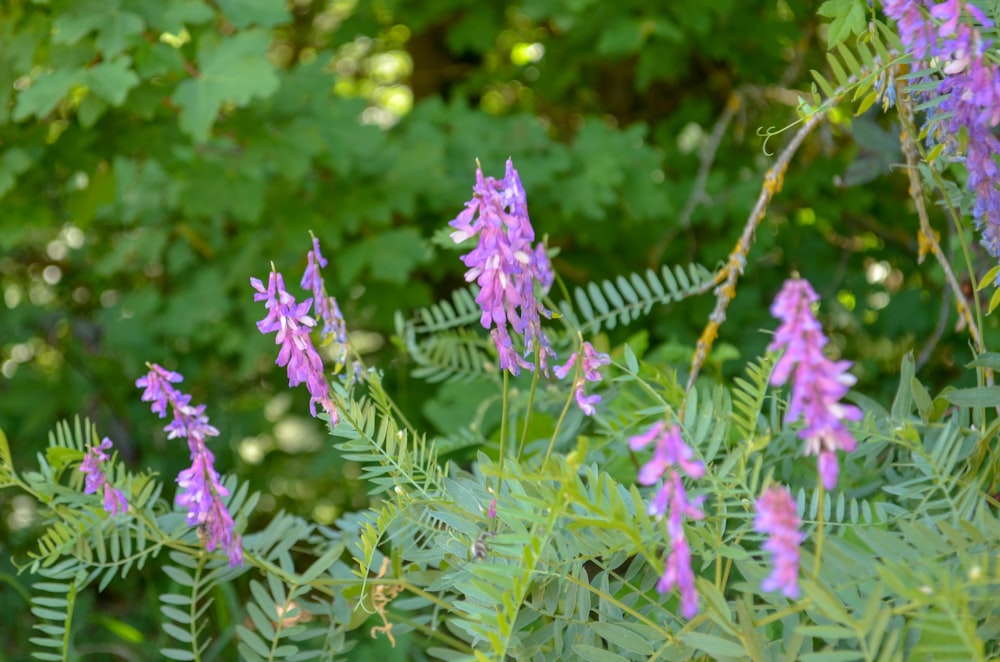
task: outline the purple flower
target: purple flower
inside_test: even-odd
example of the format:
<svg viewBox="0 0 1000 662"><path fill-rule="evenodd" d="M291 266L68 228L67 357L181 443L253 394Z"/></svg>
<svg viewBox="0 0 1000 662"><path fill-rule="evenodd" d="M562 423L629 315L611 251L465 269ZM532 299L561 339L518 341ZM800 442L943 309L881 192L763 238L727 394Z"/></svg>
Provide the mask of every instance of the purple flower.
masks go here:
<svg viewBox="0 0 1000 662"><path fill-rule="evenodd" d="M655 440L654 455L650 461L642 467L639 473L638 482L643 485L651 485L658 481L670 467L676 465L692 478L701 478L704 474L704 465L694 458L693 450L683 442L679 426L675 425L668 431L665 422L661 421L652 426L647 432L629 439L629 445L632 450L640 450Z"/></svg>
<svg viewBox="0 0 1000 662"><path fill-rule="evenodd" d="M762 582L762 590L772 591L780 588L785 596L794 599L799 596L798 578L799 560L799 547L805 537L799 530L800 522L793 499L787 487L773 485L756 501L757 511L754 526L756 531L770 536L763 548L772 552L774 567L771 575Z"/></svg>
<svg viewBox="0 0 1000 662"><path fill-rule="evenodd" d="M926 67L925 57L934 56L940 64L940 77L937 86L917 95L929 109L925 130L931 144L944 144L944 154L957 161L964 160L968 174L967 186L976 198L971 213L982 234L981 243L993 257L1000 257L1000 191L997 187L996 156L1000 155L1000 142L991 130L1000 122L1000 68L986 56L991 43L982 37L977 25L988 28L994 25L975 4L962 0L946 0L937 4L926 0L884 0L885 14L896 21L903 45L916 61L916 68ZM929 76L921 80L913 80L912 85L933 80ZM959 135L966 135L966 140L958 141Z"/></svg>
<svg viewBox="0 0 1000 662"><path fill-rule="evenodd" d="M323 322L322 335L322 343L337 342L339 347L338 363L342 364L346 361L347 347L347 330L345 321L335 298L327 295L324 282L320 273L320 269L326 266L328 262L322 255L320 251L318 238L313 237L313 247L307 255L307 266L301 282L301 288L312 292L313 296L315 314Z"/></svg>
<svg viewBox="0 0 1000 662"><path fill-rule="evenodd" d="M934 39L934 32L933 27L925 18L922 10L923 0L883 0L882 4L886 15L896 21L901 40L915 59L919 62L925 58Z"/></svg>
<svg viewBox="0 0 1000 662"><path fill-rule="evenodd" d="M89 449L80 465L80 471L86 472L84 494L93 494L103 489L104 509L113 516L127 511L128 507L127 501L123 493L111 485L105 473L99 465L111 459L105 451L110 450L112 446L111 440L105 437L100 444Z"/></svg>
<svg viewBox="0 0 1000 662"><path fill-rule="evenodd" d="M144 389L141 399L144 402L152 402L152 411L158 414L160 418L164 418L169 401L179 399L180 393L170 384L182 382L183 378L179 373L168 371L154 364L153 369L145 376L137 379L136 386Z"/></svg>
<svg viewBox="0 0 1000 662"><path fill-rule="evenodd" d="M199 536L209 552L221 547L228 555L231 566L243 565L242 539L233 531L234 523L222 499L229 495L214 467L214 456L206 445L206 437L219 435L219 431L209 424L204 405L190 406L191 396L180 392L171 385L184 379L177 373L168 371L153 363L149 373L136 381L137 387L145 389L142 400L153 402L152 409L163 417L169 405L173 413L173 419L164 428L170 439L182 437L187 439L192 465L179 473L177 480L180 490L176 498L177 505L188 510L186 521L188 525L197 527Z"/></svg>
<svg viewBox="0 0 1000 662"><path fill-rule="evenodd" d="M704 474L704 465L693 457L693 450L683 442L679 426L674 425L667 431L665 422L661 421L652 426L647 433L629 438L629 445L632 450L640 450L655 440L654 456L640 470L637 480L640 484L651 485L663 478L663 485L651 501L648 512L658 518L667 517L667 531L671 541L671 548L665 562L665 571L657 585L657 590L662 593L670 592L676 585L681 595L682 614L687 618L691 618L697 613L698 601L690 553L683 526L685 518L699 521L705 516L701 508L704 496L689 500L680 476L679 469L692 478L701 478Z"/></svg>
<svg viewBox="0 0 1000 662"><path fill-rule="evenodd" d="M666 559L664 572L657 584L657 590L661 595L670 592L676 586L681 594L681 611L683 616L689 620L697 614L699 604L692 564L690 550L685 537L681 536L672 540L671 545L671 550Z"/></svg>
<svg viewBox="0 0 1000 662"><path fill-rule="evenodd" d="M585 393L585 381L597 382L601 380L599 368L610 363L610 355L603 353L597 352L589 342L582 342L582 349L583 358L581 364L582 376L578 376L574 381L575 397L577 404L584 413L589 416L595 412L594 406L601 401L601 396L596 394L588 396ZM577 360L579 353L573 353L564 365L555 367L554 374L559 379L564 379Z"/></svg>
<svg viewBox="0 0 1000 662"><path fill-rule="evenodd" d="M286 291L281 274L272 269L266 289L258 278L251 278L251 285L258 291L254 296L254 301L264 301L267 315L256 324L262 333L276 332L275 343L281 346L275 363L280 366L286 366L290 388L305 382L310 395L310 408L312 415L316 416L316 403L320 404L329 415L331 422L335 424L340 419L331 397L330 386L325 377L322 359L314 348L310 333L316 322L308 313L313 301L309 299L299 303Z"/></svg>
<svg viewBox="0 0 1000 662"><path fill-rule="evenodd" d="M811 304L820 299L805 279L792 278L786 281L771 308L772 315L782 321L768 349L772 351L785 351L774 367L771 379L772 385L781 386L792 378L791 400L785 420L792 422L802 418L805 424L798 436L805 441L804 455L819 455L818 466L823 485L830 491L836 486L839 470L836 454L837 449L849 452L855 449L856 441L844 425L844 421L856 421L862 419L862 412L855 406L839 402L857 380L847 371L852 363L844 360L833 362L825 357L822 350L828 342L811 310Z"/></svg>
<svg viewBox="0 0 1000 662"><path fill-rule="evenodd" d="M497 501L496 497L493 497L490 502L488 509L488 517L493 520L497 514Z"/></svg>
<svg viewBox="0 0 1000 662"><path fill-rule="evenodd" d="M526 195L512 161L508 158L504 180L484 177L478 163L473 197L459 215L448 224L456 229L450 236L456 244L478 235L477 247L461 257L468 269L465 275L466 282L476 281L480 289L476 299L482 310L481 323L484 328L489 329L499 355L501 368L517 376L521 368L532 369L534 364L525 360L538 346L540 367L545 375L549 372L548 360L555 356L541 327L540 316L550 317L551 313L536 299L535 284L539 282L544 293L552 285L553 277L551 267L543 246L532 247L534 232L528 217ZM519 354L514 347L510 329L524 338L524 354Z"/></svg>

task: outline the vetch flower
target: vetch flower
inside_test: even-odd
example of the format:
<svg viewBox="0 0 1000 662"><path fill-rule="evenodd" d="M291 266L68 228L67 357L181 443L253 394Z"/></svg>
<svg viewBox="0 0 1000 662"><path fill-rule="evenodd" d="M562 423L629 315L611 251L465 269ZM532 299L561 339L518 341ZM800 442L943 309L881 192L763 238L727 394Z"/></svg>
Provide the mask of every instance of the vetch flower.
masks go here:
<svg viewBox="0 0 1000 662"><path fill-rule="evenodd" d="M799 597L798 575L799 563L799 547L804 539L804 534L799 530L800 522L795 503L787 487L772 484L756 502L757 514L755 518L754 527L756 531L769 536L763 547L772 553L774 567L771 575L762 582L762 589L766 591L781 589L785 596L794 599Z"/></svg>
<svg viewBox="0 0 1000 662"><path fill-rule="evenodd" d="M856 441L844 425L844 421L858 421L863 417L860 408L839 402L857 379L847 371L851 365L850 360L831 361L824 356L823 349L828 341L811 310L811 304L820 299L805 279L793 278L787 280L771 307L771 314L781 321L768 350L783 352L772 373L771 384L781 386L791 379L791 399L785 420L792 423L802 417L805 426L797 435L805 441L804 455L818 455L818 469L825 489L832 490L836 485L839 469L836 451L850 452L856 448Z"/></svg>
<svg viewBox="0 0 1000 662"><path fill-rule="evenodd" d="M595 411L594 406L601 401L601 396L597 394L587 396L585 392L585 381L597 382L601 380L600 367L609 364L611 359L608 354L596 351L590 343L585 341L582 345L582 357L581 366L582 376L577 377L574 384L576 402L582 411L589 416L593 415ZM574 352L569 358L565 364L554 369L554 375L559 379L564 379L577 361L579 353Z"/></svg>
<svg viewBox="0 0 1000 662"><path fill-rule="evenodd" d="M661 421L652 426L647 432L629 439L629 445L632 450L640 450L655 440L654 455L641 469L639 473L638 482L643 485L655 484L672 466L680 467L689 477L700 478L704 475L704 465L699 461L694 459L694 452L682 439L679 426L673 425L668 431L665 422Z"/></svg>
<svg viewBox="0 0 1000 662"><path fill-rule="evenodd" d="M112 442L106 436L99 445L91 447L87 452L80 466L80 471L86 473L84 494L92 494L103 490L104 504L104 509L113 516L127 511L128 507L127 501L123 493L111 485L105 473L101 468L100 464L109 460L109 456L105 451L111 450Z"/></svg>
<svg viewBox="0 0 1000 662"><path fill-rule="evenodd" d="M670 592L676 585L681 597L681 614L689 620L697 614L699 604L692 564L690 549L683 534L679 538L672 539L670 551L666 559L664 572L657 584L657 590L661 595Z"/></svg>
<svg viewBox="0 0 1000 662"><path fill-rule="evenodd" d="M681 596L681 610L685 618L692 618L698 611L698 596L696 591L690 551L686 538L683 525L685 519L700 520L705 516L701 508L704 497L689 499L678 469L692 478L701 478L704 474L704 465L694 458L693 450L683 442L679 426L674 425L668 430L665 422L661 421L652 426L647 432L630 438L629 445L632 450L639 450L655 441L654 456L640 470L637 480L640 484L651 485L663 479L663 485L651 501L648 512L658 518L667 517L667 531L671 541L663 575L657 585L658 592L667 593L677 587Z"/></svg>
<svg viewBox="0 0 1000 662"><path fill-rule="evenodd" d="M992 43L983 38L977 26L990 29L993 24L976 4L963 0L947 0L938 3L927 0L883 0L885 14L896 21L902 44L916 61L915 69L927 69L933 62L924 61L929 57L935 57L941 71L935 88L933 76L910 80L912 87L921 84L925 91L917 93L920 101L928 110L925 132L931 145L942 144L944 156L964 161L968 174L967 186L975 198L971 213L982 234L981 243L993 257L1000 258L1000 191L997 187L998 173L996 158L1000 153L1000 143L993 130L1000 122L1000 68L986 56Z"/></svg>
<svg viewBox="0 0 1000 662"><path fill-rule="evenodd" d="M473 197L459 215L448 224L456 229L450 236L456 244L478 235L477 247L461 257L468 269L465 275L466 282L476 281L480 289L476 299L482 310L481 325L490 331L499 355L501 368L517 376L522 368L533 369L534 364L524 359L538 348L540 368L546 375L549 371L549 359L555 356L548 339L541 327L540 316L551 317L551 313L537 300L535 292L536 282L545 293L553 281L551 266L543 246L532 247L535 236L527 211L526 195L512 161L507 159L505 177L501 180L484 176L478 162ZM510 330L524 338L524 355L515 349Z"/></svg>
<svg viewBox="0 0 1000 662"><path fill-rule="evenodd" d="M311 331L316 322L308 313L314 299L307 299L299 304L285 288L282 275L272 269L267 287L258 278L251 278L251 284L257 292L254 296L254 301L263 301L268 314L256 324L263 334L275 332L275 343L281 347L276 360L277 365L286 367L290 388L304 382L310 394L310 408L312 415L316 417L316 404L320 405L329 415L332 423L336 424L339 417L331 397L330 386L324 374L323 363L312 342Z"/></svg>
<svg viewBox="0 0 1000 662"><path fill-rule="evenodd" d="M345 321L335 298L327 294L324 282L320 273L320 269L327 266L328 262L321 254L318 239L314 235L312 248L307 255L307 267L303 275L301 283L302 288L311 292L313 297L315 315L323 322L322 335L322 341L324 345L330 342L337 342L339 346L338 364L343 365L346 359L347 349L347 330Z"/></svg>
<svg viewBox="0 0 1000 662"><path fill-rule="evenodd" d="M206 445L206 437L219 435L219 431L209 424L204 405L190 406L191 396L180 392L171 384L180 382L183 378L177 373L166 370L152 363L149 373L136 381L136 387L145 389L142 397L143 401L152 401L153 412L165 412L168 406L172 411L173 419L164 427L169 439L184 437L187 441L192 462L190 467L180 472L177 479L180 490L175 500L177 505L188 510L186 521L188 525L197 527L199 537L209 552L221 547L228 555L231 566L243 565L242 537L234 533L234 522L221 498L229 495L214 467L214 456Z"/></svg>
<svg viewBox="0 0 1000 662"><path fill-rule="evenodd" d="M153 366L156 368L136 382L137 387L145 389L140 399L144 402L152 402L151 410L162 418L166 417L167 408L171 399L177 400L181 395L171 384L180 382L184 379L179 373L166 370L158 366Z"/></svg>

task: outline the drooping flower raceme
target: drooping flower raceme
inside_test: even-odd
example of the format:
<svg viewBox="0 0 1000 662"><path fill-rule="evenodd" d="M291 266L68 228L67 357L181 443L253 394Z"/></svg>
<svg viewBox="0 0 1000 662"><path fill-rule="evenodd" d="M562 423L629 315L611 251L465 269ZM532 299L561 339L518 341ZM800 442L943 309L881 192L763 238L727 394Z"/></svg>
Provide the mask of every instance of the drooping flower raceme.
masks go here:
<svg viewBox="0 0 1000 662"><path fill-rule="evenodd" d="M541 327L540 316L550 317L551 313L538 301L535 291L536 282L545 293L551 285L554 277L543 245L532 246L535 236L527 211L526 195L512 161L508 158L504 179L484 177L478 163L473 197L459 215L448 224L456 229L450 236L456 244L478 235L477 247L461 257L468 269L465 275L466 282L476 281L480 289L476 299L482 310L481 323L490 333L499 354L501 368L517 376L521 368L532 369L534 364L524 359L537 348L540 368L547 375L549 370L548 360L554 356L550 343ZM509 326L524 339L524 355L516 351Z"/></svg>
<svg viewBox="0 0 1000 662"><path fill-rule="evenodd" d="M585 395L585 381L596 382L601 381L600 367L609 364L611 359L608 354L599 352L592 347L591 343L584 341L581 352L572 354L564 365L556 367L553 372L558 379L564 379L576 362L579 354L582 353L581 368L582 374L575 379L574 385L576 402L582 411L589 416L593 415L595 411L594 406L602 400L599 394Z"/></svg>
<svg viewBox="0 0 1000 662"><path fill-rule="evenodd" d="M80 471L86 473L84 494L92 494L103 490L104 510L113 516L127 511L128 507L127 501L123 493L111 485L100 465L110 459L106 451L110 450L112 446L111 440L105 437L99 445L91 447L87 452L80 466Z"/></svg>
<svg viewBox="0 0 1000 662"><path fill-rule="evenodd" d="M843 421L859 421L863 416L859 408L839 402L857 380L847 371L852 364L849 360L831 361L824 356L823 349L828 341L812 312L811 304L820 299L806 279L794 278L787 280L771 307L771 314L781 321L768 350L784 352L774 367L771 379L772 385L781 386L791 379L791 399L787 413L787 422L803 419L804 425L798 436L805 441L804 454L818 456L818 470L825 488L831 490L836 486L839 470L836 450L850 452L856 448L856 442Z"/></svg>
<svg viewBox="0 0 1000 662"><path fill-rule="evenodd" d="M149 373L136 381L136 387L144 389L141 400L152 403L152 410L163 419L169 406L174 418L164 428L170 439L182 437L187 439L192 465L179 473L177 480L180 490L176 498L177 505L188 510L186 524L198 527L198 532L208 551L221 547L228 555L231 566L243 565L242 537L234 533L234 522L222 500L230 492L221 484L219 475L214 466L214 456L206 445L206 437L219 435L218 430L209 424L204 405L190 406L191 396L180 392L172 385L183 380L182 375L152 364Z"/></svg>
<svg viewBox="0 0 1000 662"><path fill-rule="evenodd" d="M338 343L339 349L337 360L342 366L346 361L347 349L347 329L345 321L335 298L327 294L324 282L319 270L329 264L321 254L318 239L313 236L313 247L307 255L307 266L301 282L301 288L312 292L315 315L323 322L321 334L323 344L334 342Z"/></svg>
<svg viewBox="0 0 1000 662"><path fill-rule="evenodd" d="M649 513L659 518L667 516L667 529L671 542L671 549L665 561L665 570L657 586L659 593L666 593L677 587L681 596L681 610L685 618L693 618L698 609L698 598L692 566L690 549L686 540L683 525L685 518L700 520L705 516L701 508L704 497L689 499L678 469L692 478L701 478L704 474L704 465L695 459L692 449L683 442L679 426L674 425L668 430L665 422L661 421L652 426L646 433L629 438L629 445L632 450L639 450L655 441L653 457L641 468L637 480L641 485L651 485L663 478L663 485L650 503Z"/></svg>
<svg viewBox="0 0 1000 662"><path fill-rule="evenodd" d="M317 322L308 314L314 299L307 299L299 304L285 288L282 275L272 269L267 287L257 278L251 278L251 284L257 292L254 296L254 301L264 301L267 314L265 318L257 322L258 329L264 334L276 332L275 343L281 346L275 364L287 367L290 388L304 382L310 394L310 408L312 415L316 416L316 404L320 405L329 415L332 423L337 423L339 416L331 398L330 387L324 372L323 362L312 342L311 331ZM312 279L309 268L307 269L306 275Z"/></svg>
<svg viewBox="0 0 1000 662"><path fill-rule="evenodd" d="M988 56L990 41L983 39L977 25L988 28L993 25L977 5L966 0L947 0L940 2L925 0L883 0L885 14L896 21L903 45L915 60L917 69L928 67L927 57L934 57L940 64L940 79L936 86L920 94L928 109L928 139L933 143L943 144L946 154L958 160L965 150L964 160L968 173L968 186L975 196L972 215L983 234L981 242L993 257L1000 257L1000 191L997 187L999 171L994 158L1000 154L1000 143L993 131L1000 121L1000 69ZM912 85L928 81L911 80ZM963 135L968 138L960 142L958 137Z"/></svg>
<svg viewBox="0 0 1000 662"><path fill-rule="evenodd" d="M766 591L781 589L785 596L794 599L799 596L798 576L799 562L799 547L804 539L804 534L799 530L800 522L795 503L787 487L771 485L757 501L756 506L757 510L754 525L756 531L769 536L763 547L772 553L774 567L771 575L762 582L762 589Z"/></svg>

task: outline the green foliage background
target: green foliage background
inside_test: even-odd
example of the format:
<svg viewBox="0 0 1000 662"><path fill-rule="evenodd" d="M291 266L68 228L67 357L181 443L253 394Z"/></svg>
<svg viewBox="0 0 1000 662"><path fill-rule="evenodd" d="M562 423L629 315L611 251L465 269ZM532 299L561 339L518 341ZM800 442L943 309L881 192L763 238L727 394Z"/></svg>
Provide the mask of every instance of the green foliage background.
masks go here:
<svg viewBox="0 0 1000 662"><path fill-rule="evenodd" d="M469 196L476 159L493 175L512 156L527 190L534 227L559 251L554 267L569 285L664 264L724 261L739 236L770 161L758 128L788 125L812 68L824 70L827 38L866 21L866 3L850 1L831 26L805 0L682 2L551 0L498 3L463 0L295 3L182 0L57 0L0 6L0 272L4 302L0 324L0 421L19 460L35 455L54 421L80 412L95 420L130 465L173 474L187 462L185 451L166 441L133 385L148 360L178 370L222 434L216 448L220 466L266 489L258 510L269 515L282 508L328 522L366 501L357 466L327 451L319 424L308 418L305 393L288 393L270 339L255 333L263 309L253 303L248 280L279 264L292 288L313 230L331 262L326 279L368 361L390 369L387 386L411 417L443 429L469 418L482 393L408 378L392 340L394 312L429 305L461 284L462 267L442 230ZM760 230L704 379L738 373L768 342L768 304L793 269L812 281L824 299L825 326L873 397L895 392L900 359L910 349L927 359L921 378L937 388L964 379L956 368L971 358L934 264L917 265L916 220L906 194L907 179L890 167L900 162L895 127L874 113L858 118L838 113L800 151ZM642 325L662 361L683 370L714 302L706 298L656 310ZM33 529L0 521L4 558L32 541ZM0 587L5 619L29 618L17 590ZM694 206L702 155L726 109L703 189ZM125 609L134 596L101 595L113 609ZM636 334L635 327L611 331L611 342ZM12 494L2 493L0 512L13 513ZM3 623L7 632L28 631L24 623Z"/></svg>

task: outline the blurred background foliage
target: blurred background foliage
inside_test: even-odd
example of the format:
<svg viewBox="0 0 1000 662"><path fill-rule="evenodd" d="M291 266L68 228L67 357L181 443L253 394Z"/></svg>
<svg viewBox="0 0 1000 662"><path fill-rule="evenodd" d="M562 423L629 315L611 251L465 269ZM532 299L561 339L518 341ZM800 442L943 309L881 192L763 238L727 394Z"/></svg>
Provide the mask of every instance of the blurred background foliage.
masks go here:
<svg viewBox="0 0 1000 662"><path fill-rule="evenodd" d="M424 0L245 2L238 0L40 0L0 4L0 423L22 461L40 450L54 421L80 413L93 419L129 464L174 474L188 462L185 451L166 437L133 386L148 360L176 370L222 434L215 447L221 471L235 471L266 492L261 513L285 509L331 524L342 511L364 504L356 467L337 461L318 422L309 418L305 391L289 392L271 339L255 332L264 310L252 301L249 277L264 277L273 260L291 288L301 275L312 229L331 263L325 276L347 319L352 341L371 364L386 368L391 388L410 415L440 428L464 419L482 391L425 384L410 377L392 339L393 312L430 304L462 284L462 266L442 230L470 196L477 158L487 174L500 175L510 155L526 187L535 230L556 250L555 269L569 285L666 264L721 264L739 236L781 135L765 145L757 129L789 125L812 68L823 70L828 25L807 0L716 0L710 3L578 0ZM767 306L793 269L811 281L824 299L822 316L838 350L855 361L861 390L879 398L894 390L901 355L914 350L926 384L955 384L970 353L935 264L917 265L916 221L901 172L896 126L875 111L857 119L846 109L807 140L764 220L704 379L722 379L764 350L773 327ZM610 339L613 345L644 327L653 346L682 372L714 302L709 297L662 309ZM3 558L32 542L31 505L0 493ZM944 234L946 251L958 248L939 209L932 221ZM1 589L4 601L22 601L14 590Z"/></svg>

